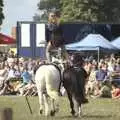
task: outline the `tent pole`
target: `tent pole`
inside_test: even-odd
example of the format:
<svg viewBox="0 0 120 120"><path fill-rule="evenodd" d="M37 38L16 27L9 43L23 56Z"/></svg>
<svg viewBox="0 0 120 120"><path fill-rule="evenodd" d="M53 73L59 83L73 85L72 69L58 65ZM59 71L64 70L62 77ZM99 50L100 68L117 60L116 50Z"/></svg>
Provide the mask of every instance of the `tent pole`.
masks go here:
<svg viewBox="0 0 120 120"><path fill-rule="evenodd" d="M99 65L100 57L100 50L98 46L98 63Z"/></svg>

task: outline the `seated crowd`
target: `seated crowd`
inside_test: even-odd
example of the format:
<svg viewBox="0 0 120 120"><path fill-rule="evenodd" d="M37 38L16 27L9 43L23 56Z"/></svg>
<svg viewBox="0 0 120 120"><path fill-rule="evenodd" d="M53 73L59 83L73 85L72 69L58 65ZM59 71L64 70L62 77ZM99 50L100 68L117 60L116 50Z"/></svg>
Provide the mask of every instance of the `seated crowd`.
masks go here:
<svg viewBox="0 0 120 120"><path fill-rule="evenodd" d="M86 85L86 94L87 94L93 97L93 96L96 97L110 97L114 98L113 91L114 91L113 89L115 88L120 89L120 58L115 58L109 57L108 59L108 57L105 59L101 59L99 63L95 62L95 60L88 62L87 61L84 67L88 73L89 75ZM120 99L120 95L118 93L118 97L115 97ZM116 84L115 87L114 86L113 88L114 84Z"/></svg>
<svg viewBox="0 0 120 120"><path fill-rule="evenodd" d="M0 61L0 95L13 95L11 94L24 96L29 95L33 96L37 95L37 91L34 79L35 72L40 65L41 64L46 61L44 61L39 59L35 60L30 59L32 58L27 59L23 58L18 58L12 55L10 56L4 56L3 60ZM110 97L114 99L120 99L120 58L115 58L114 56L111 56L106 58L100 60L99 64L95 59L89 60L85 60L84 67L84 68L88 74L88 77L86 81L86 93L88 96L95 97Z"/></svg>
<svg viewBox="0 0 120 120"><path fill-rule="evenodd" d="M34 75L35 71L39 66L42 62L40 60L36 60L20 58L19 59L16 57L13 56L11 57L12 56L8 57L2 61L0 63L0 95L8 95L12 94L27 95L37 95L36 85L35 84L34 79Z"/></svg>

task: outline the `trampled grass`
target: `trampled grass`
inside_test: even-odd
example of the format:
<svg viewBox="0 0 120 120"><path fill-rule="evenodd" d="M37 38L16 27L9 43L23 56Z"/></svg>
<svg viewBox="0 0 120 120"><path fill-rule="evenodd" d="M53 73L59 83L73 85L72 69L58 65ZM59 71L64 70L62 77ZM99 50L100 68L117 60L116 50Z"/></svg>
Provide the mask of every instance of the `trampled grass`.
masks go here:
<svg viewBox="0 0 120 120"><path fill-rule="evenodd" d="M33 114L31 115L26 101L25 97L15 96L1 96L0 99L0 107L2 108L6 107L8 108L12 108L13 110L13 120L74 120L72 119L77 120L81 118L73 118L70 113L70 109L68 100L64 97L61 97L60 104L60 109L59 113L57 113L55 117L49 117L47 118L43 116L40 116L38 113L39 108L38 97L28 97L30 105L31 105L32 110ZM83 105L82 107L83 111L83 115L81 119L82 120L120 120L120 100L115 100L102 98L98 98L96 99L90 99L88 104Z"/></svg>

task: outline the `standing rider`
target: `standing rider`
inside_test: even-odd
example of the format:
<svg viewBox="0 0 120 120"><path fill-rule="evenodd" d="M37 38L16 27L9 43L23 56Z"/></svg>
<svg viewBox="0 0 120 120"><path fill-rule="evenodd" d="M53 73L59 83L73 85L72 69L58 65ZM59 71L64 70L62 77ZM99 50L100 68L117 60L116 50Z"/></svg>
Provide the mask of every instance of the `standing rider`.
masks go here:
<svg viewBox="0 0 120 120"><path fill-rule="evenodd" d="M52 62L52 51L56 49L57 47L58 51L58 54L59 58L66 59L65 56L66 58L66 51L64 46L64 42L63 33L59 20L59 15L56 14L58 13L52 12L50 14L49 12L48 20L47 29L47 33L46 31L47 35L46 34L47 38L47 42L46 51L46 56L48 63Z"/></svg>

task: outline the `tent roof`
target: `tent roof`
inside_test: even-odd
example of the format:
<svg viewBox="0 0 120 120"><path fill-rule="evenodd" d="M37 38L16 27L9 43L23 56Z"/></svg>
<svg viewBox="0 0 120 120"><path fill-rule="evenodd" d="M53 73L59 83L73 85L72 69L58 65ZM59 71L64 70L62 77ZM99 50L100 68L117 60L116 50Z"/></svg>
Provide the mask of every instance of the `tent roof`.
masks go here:
<svg viewBox="0 0 120 120"><path fill-rule="evenodd" d="M0 44L15 44L16 42L16 40L11 37L6 35L2 33L0 33Z"/></svg>
<svg viewBox="0 0 120 120"><path fill-rule="evenodd" d="M80 41L75 43L66 45L66 46L68 49L71 48L78 48L76 49L81 48L81 49L83 48L86 49L84 48L89 49L91 49L89 50L94 49L96 50L96 48L111 49L109 50L116 49L116 47L115 47L105 38L101 35L99 34L89 34L89 35Z"/></svg>
<svg viewBox="0 0 120 120"><path fill-rule="evenodd" d="M113 45L119 49L120 49L120 37L119 37L115 39L110 43Z"/></svg>
<svg viewBox="0 0 120 120"><path fill-rule="evenodd" d="M67 50L72 50L76 51L74 50L79 51L85 51L92 50L90 51L101 49L100 47L91 47L85 46L87 47L66 47Z"/></svg>

